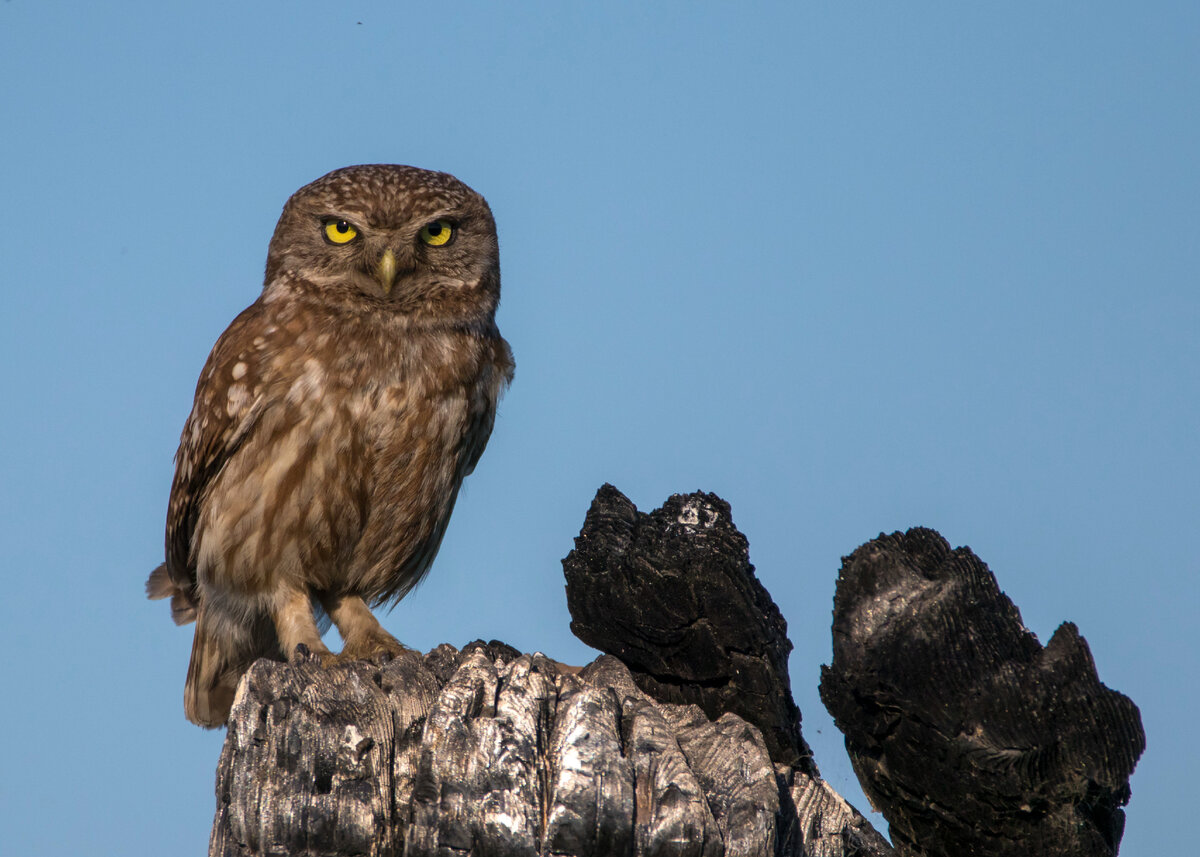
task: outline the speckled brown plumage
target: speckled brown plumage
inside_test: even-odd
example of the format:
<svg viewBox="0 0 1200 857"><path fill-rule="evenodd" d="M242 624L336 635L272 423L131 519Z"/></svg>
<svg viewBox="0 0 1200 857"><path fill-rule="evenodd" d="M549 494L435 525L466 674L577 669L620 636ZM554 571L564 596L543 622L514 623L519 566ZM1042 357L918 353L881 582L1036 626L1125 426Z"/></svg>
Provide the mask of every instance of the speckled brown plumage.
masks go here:
<svg viewBox="0 0 1200 857"><path fill-rule="evenodd" d="M494 324L500 284L495 224L485 199L450 175L403 166L373 165L339 169L298 190L286 204L269 247L264 289L258 300L240 314L218 340L199 378L193 409L183 429L168 509L165 563L152 573L146 588L151 598L171 597L174 620L197 623L185 690L185 714L198 725L223 725L238 680L255 658L292 656L300 643L325 661L336 659L322 643L312 607L315 601L329 614L345 641L341 658L356 658L403 649L375 620L367 606L398 600L421 580L437 552L463 478L472 471L490 436L498 399L514 371L511 351ZM329 223L356 233L346 244L333 241L351 232L327 233ZM435 247L423 227L450 239Z"/></svg>

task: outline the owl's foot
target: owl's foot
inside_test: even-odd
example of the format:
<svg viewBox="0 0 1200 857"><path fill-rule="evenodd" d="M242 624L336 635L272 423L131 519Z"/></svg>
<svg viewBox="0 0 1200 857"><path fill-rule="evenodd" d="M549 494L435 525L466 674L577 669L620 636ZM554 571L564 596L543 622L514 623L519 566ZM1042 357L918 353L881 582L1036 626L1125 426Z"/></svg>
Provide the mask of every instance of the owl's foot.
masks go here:
<svg viewBox="0 0 1200 857"><path fill-rule="evenodd" d="M362 634L347 640L338 658L342 661L361 660L379 660L383 662L389 661L407 651L413 651L389 634L380 627L376 633Z"/></svg>
<svg viewBox="0 0 1200 857"><path fill-rule="evenodd" d="M323 667L327 667L337 662L338 656L331 652L323 645L316 652L303 642L294 647L288 662L293 665L314 664Z"/></svg>
<svg viewBox="0 0 1200 857"><path fill-rule="evenodd" d="M311 598L303 589L280 592L272 611L272 616L281 651L288 656L290 662L295 664L308 663L315 660L323 664L330 653L323 642L312 611Z"/></svg>
<svg viewBox="0 0 1200 857"><path fill-rule="evenodd" d="M360 596L343 596L339 598L322 599L322 603L338 629L344 641L342 651L338 657L339 662L380 659L387 661L407 651L411 651L390 634L384 630Z"/></svg>
<svg viewBox="0 0 1200 857"><path fill-rule="evenodd" d="M358 661L371 661L381 664L386 663L402 653L410 650L393 637L387 635L387 640L361 641L355 646L346 645L339 654L327 650L315 652L303 643L297 646L290 660L292 665L314 664L322 668Z"/></svg>

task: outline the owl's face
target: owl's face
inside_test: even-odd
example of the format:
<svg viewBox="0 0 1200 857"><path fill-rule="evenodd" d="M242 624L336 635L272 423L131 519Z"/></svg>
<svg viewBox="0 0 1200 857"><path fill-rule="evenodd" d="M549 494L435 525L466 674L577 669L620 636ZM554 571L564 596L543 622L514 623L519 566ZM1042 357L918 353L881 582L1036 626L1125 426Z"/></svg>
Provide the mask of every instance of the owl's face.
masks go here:
<svg viewBox="0 0 1200 857"><path fill-rule="evenodd" d="M269 247L265 289L269 293L276 279L289 274L329 299L363 301L373 309L434 318L441 321L490 319L499 297L498 245L493 217L483 197L450 175L405 166L367 165L337 169L297 191L286 204Z"/></svg>

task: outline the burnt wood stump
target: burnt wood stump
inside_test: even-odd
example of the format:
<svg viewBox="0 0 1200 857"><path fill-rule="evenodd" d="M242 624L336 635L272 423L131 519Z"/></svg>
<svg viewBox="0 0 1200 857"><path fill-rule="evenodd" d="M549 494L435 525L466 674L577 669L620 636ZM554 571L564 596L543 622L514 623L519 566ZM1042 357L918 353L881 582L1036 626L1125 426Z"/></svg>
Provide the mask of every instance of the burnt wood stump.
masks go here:
<svg viewBox="0 0 1200 857"><path fill-rule="evenodd" d="M835 596L833 663L823 669L820 694L841 732L865 793L886 818L897 853L914 857L981 855L998 857L1109 857L1116 854L1124 827L1123 805L1130 799L1128 780L1146 743L1139 713L1132 700L1100 683L1090 651L1073 623L1063 623L1044 647L1022 624L1017 607L1002 593L987 566L967 548L953 549L933 530L917 528L876 538L844 559Z"/></svg>
<svg viewBox="0 0 1200 857"><path fill-rule="evenodd" d="M697 706L660 704L639 690L625 665L604 655L576 675L560 674L557 664L540 655L519 654L503 644L475 642L458 651L445 644L424 656L411 652L386 663L357 662L323 669L314 663L257 662L240 684L218 768L217 804L209 855L597 855L668 855L706 857L725 855L889 855L893 852L861 816L823 782L771 760L759 730L732 713L711 721Z"/></svg>
<svg viewBox="0 0 1200 857"><path fill-rule="evenodd" d="M605 654L578 671L494 641L322 668L299 652L291 663L258 660L239 684L217 773L217 803L209 854L229 857L256 855L636 855L806 857L880 857L897 853L858 812L821 780L803 736L788 680L786 622L750 566L747 541L733 525L728 504L712 494L677 495L648 515L607 484L598 492L564 567L573 631ZM852 759L868 793L887 813L901 854L1067 854L1029 846L998 851L993 840L968 835L972 825L990 836L989 811L1008 819L1007 797L1040 798L1017 814L1080 823L1108 843L1114 852L1120 833L1117 815L1142 738L1133 703L1099 685L1085 645L1071 629L1044 649L1010 631L1015 612L978 561L957 563L970 572L950 616L931 609L919 597L943 584L948 548L929 530L922 536L861 548L844 566L835 603L835 662L823 673L822 696L845 732ZM1063 687L1037 716L1010 712L1049 675ZM931 665L951 676L940 696L918 678ZM989 633L1005 642L981 661L977 649ZM947 723L973 723L968 750ZM916 775L903 766L919 762L927 769ZM1059 831L1058 821L1031 829ZM938 776L953 786L936 792Z"/></svg>
<svg viewBox="0 0 1200 857"><path fill-rule="evenodd" d="M817 776L810 750L800 734L801 717L791 695L787 663L792 647L783 615L753 572L746 538L733 524L729 504L712 494L672 495L660 509L642 514L618 489L606 484L597 492L573 551L563 560L572 632L583 642L620 659L628 666L638 687L657 700L698 706L713 720L730 711L760 729L773 759Z"/></svg>

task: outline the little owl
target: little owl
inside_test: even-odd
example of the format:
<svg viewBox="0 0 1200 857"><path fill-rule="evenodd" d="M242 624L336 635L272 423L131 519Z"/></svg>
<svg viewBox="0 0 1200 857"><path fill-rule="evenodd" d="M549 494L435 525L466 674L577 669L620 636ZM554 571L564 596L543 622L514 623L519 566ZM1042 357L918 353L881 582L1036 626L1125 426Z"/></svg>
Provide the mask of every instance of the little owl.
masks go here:
<svg viewBox="0 0 1200 857"><path fill-rule="evenodd" d="M402 652L403 646L380 626L368 607L399 600L422 579L438 550L462 481L479 460L493 427L498 399L513 375L513 355L494 322L500 289L497 235L489 207L481 196L448 174L395 165L366 165L336 170L297 191L285 205L269 246L263 292L219 337L202 372L176 457L166 525L166 562L152 572L146 586L150 598L170 597L176 623L197 622L183 698L187 719L208 728L225 724L239 678L258 657L287 659L302 645L323 663ZM317 604L334 621L345 644L335 657L323 643L314 610Z"/></svg>

